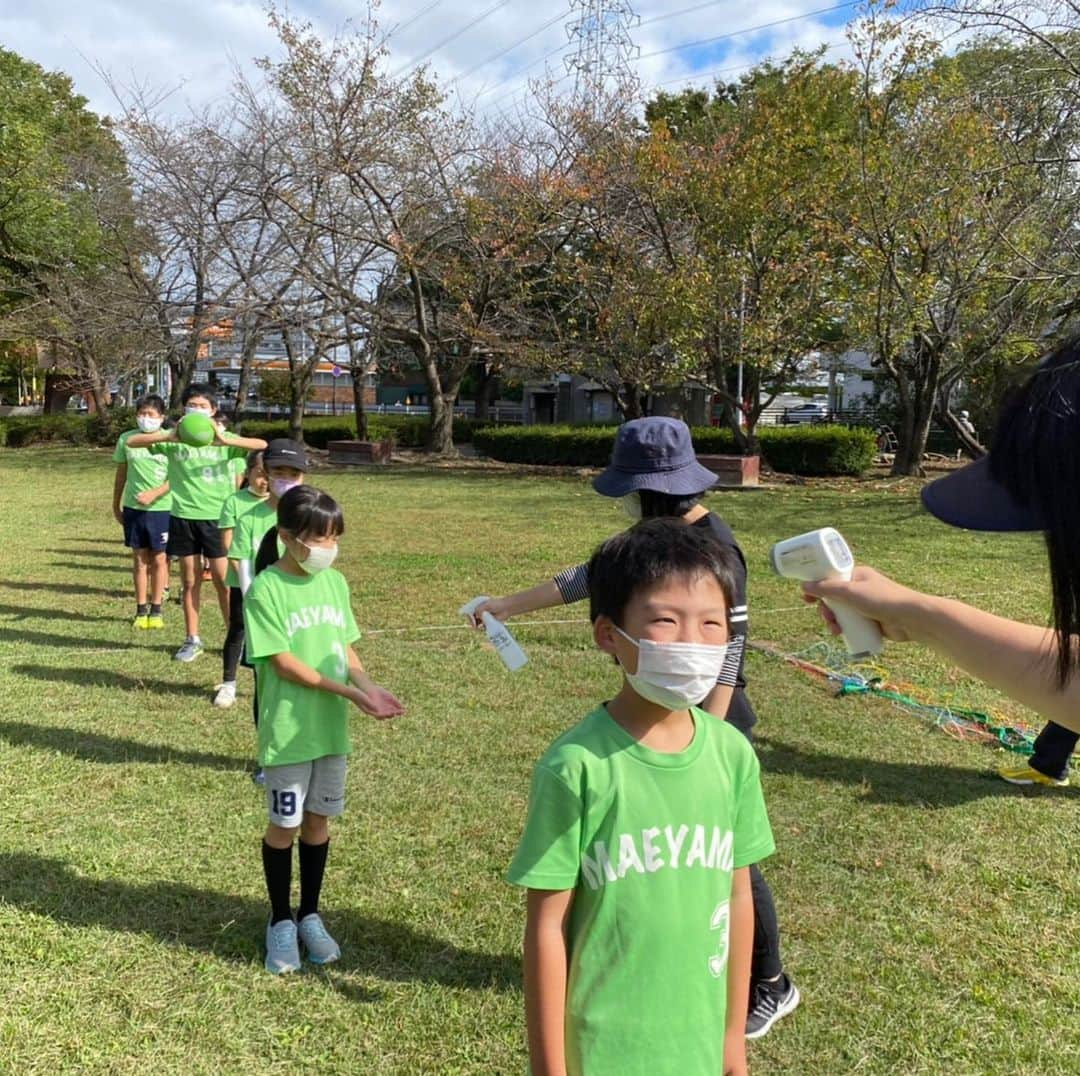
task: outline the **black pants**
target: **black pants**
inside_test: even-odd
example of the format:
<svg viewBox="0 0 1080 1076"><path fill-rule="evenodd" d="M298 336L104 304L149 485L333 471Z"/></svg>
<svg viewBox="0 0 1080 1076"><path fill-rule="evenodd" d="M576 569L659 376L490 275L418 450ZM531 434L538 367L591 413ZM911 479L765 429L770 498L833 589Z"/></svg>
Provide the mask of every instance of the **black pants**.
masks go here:
<svg viewBox="0 0 1080 1076"><path fill-rule="evenodd" d="M1043 774L1056 780L1064 779L1068 774L1070 758L1080 740L1080 734L1049 721L1036 739L1033 754L1029 763L1032 768Z"/></svg>
<svg viewBox="0 0 1080 1076"><path fill-rule="evenodd" d="M238 668L242 662L245 637L243 613L243 592L238 588L232 587L230 592L228 629L223 649L223 680L228 681L236 681ZM254 723L257 729L259 721L257 685L253 693L253 711Z"/></svg>
<svg viewBox="0 0 1080 1076"><path fill-rule="evenodd" d="M235 681L243 648L244 638L243 593L238 587L231 587L229 591L229 619L226 637L223 648L223 680L227 682Z"/></svg>
<svg viewBox="0 0 1080 1076"><path fill-rule="evenodd" d="M754 930L751 972L751 990L758 981L774 979L782 973L778 920L771 890L757 865L750 865L750 877L754 909ZM756 716L743 690L738 687L733 694L727 717L728 722L753 743L752 727L756 722Z"/></svg>

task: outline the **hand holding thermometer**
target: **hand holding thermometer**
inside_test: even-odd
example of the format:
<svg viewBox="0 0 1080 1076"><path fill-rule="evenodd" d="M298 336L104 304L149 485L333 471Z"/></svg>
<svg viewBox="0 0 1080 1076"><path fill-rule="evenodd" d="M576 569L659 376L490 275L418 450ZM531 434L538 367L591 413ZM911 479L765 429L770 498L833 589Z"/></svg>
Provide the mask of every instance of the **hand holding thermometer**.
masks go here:
<svg viewBox="0 0 1080 1076"><path fill-rule="evenodd" d="M826 579L850 580L854 567L854 560L845 539L834 528L823 528L776 543L771 552L772 567L780 576L807 582L814 582ZM877 655L883 647L883 639L878 625L850 607L833 601L830 606L841 629L846 646L852 656Z"/></svg>

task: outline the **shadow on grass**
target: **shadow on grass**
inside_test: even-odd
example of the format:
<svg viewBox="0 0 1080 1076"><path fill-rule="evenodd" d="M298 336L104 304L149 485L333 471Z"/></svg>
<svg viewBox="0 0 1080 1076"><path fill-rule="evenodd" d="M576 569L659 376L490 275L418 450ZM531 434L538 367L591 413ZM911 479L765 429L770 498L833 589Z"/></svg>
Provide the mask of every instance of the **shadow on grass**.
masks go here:
<svg viewBox="0 0 1080 1076"><path fill-rule="evenodd" d="M12 581L0 581L0 587L9 589L32 592L48 592L80 596L91 595L101 595L113 598L120 598L125 596L125 592L119 587L107 588L88 585L68 583ZM57 615L63 615L60 610Z"/></svg>
<svg viewBox="0 0 1080 1076"><path fill-rule="evenodd" d="M988 797L1013 796L1024 793L1022 788L1010 785L998 778L991 768L976 770L932 764L900 763L806 751L770 737L754 737L762 768L765 772L803 777L865 788L864 802L937 808L953 807ZM1075 795L1078 790L1070 788L1053 793Z"/></svg>
<svg viewBox="0 0 1080 1076"><path fill-rule="evenodd" d="M10 628L0 628L0 642L20 643L56 647L72 650L106 650L127 651L133 649L132 643L96 639L80 638L24 629ZM64 613L57 613L58 619L63 619Z"/></svg>
<svg viewBox="0 0 1080 1076"><path fill-rule="evenodd" d="M248 964L262 959L262 942L269 908L262 902L170 881L141 884L85 877L64 861L22 853L0 853L0 900L33 914L79 928L103 927L112 931L147 935L168 944L211 953L217 958ZM324 904L328 926L342 944L344 959L325 975L328 985L355 1000L373 1000L370 993L335 977L334 971L360 972L393 982L425 982L457 988L515 990L521 982L521 967L517 957L466 950L396 922L369 918L354 910ZM252 856L252 870L257 870L257 855Z"/></svg>
<svg viewBox="0 0 1080 1076"><path fill-rule="evenodd" d="M126 558L119 556L112 555L108 558L112 563L84 562L75 559L61 560L54 560L47 562L49 566L67 570L94 573L116 573L130 575L131 571L131 563L130 556ZM84 551L77 551L79 556L84 555Z"/></svg>
<svg viewBox="0 0 1080 1076"><path fill-rule="evenodd" d="M116 764L133 763L166 764L177 763L233 772L244 771L249 765L249 760L242 758L176 748L162 744L151 744L79 729L37 725L29 723L0 721L0 739L12 745L32 747L54 753L58 752L85 761L102 764Z"/></svg>
<svg viewBox="0 0 1080 1076"><path fill-rule="evenodd" d="M74 556L105 559L112 561L119 559L127 561L130 565L131 555L129 550L118 541L109 545L108 549L104 550L99 547L105 543L86 543L93 548L78 546L71 548L50 548L46 551L66 557Z"/></svg>
<svg viewBox="0 0 1080 1076"><path fill-rule="evenodd" d="M180 695L207 698L209 693L207 688L192 684L174 683L168 681L131 676L109 670L65 666L61 667L29 664L19 664L11 667L11 671L19 675L50 682L72 684L80 687L97 686L113 688L128 692L149 691L159 695Z"/></svg>
<svg viewBox="0 0 1080 1076"><path fill-rule="evenodd" d="M115 615L94 615L65 609L59 614L56 608L23 606L4 603L0 603L0 615L12 616L20 619L39 618L55 618L60 615L66 621L91 622L103 622L116 623L118 619Z"/></svg>

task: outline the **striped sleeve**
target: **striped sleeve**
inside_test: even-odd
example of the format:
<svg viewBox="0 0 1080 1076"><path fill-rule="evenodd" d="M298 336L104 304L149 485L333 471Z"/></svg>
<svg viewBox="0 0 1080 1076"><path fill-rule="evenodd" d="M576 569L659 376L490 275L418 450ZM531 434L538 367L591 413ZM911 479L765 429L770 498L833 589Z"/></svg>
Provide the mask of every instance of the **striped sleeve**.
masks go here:
<svg viewBox="0 0 1080 1076"><path fill-rule="evenodd" d="M588 567L585 563L563 570L554 576L554 581L562 597L564 604L570 604L585 600L589 597L588 581Z"/></svg>
<svg viewBox="0 0 1080 1076"><path fill-rule="evenodd" d="M729 642L724 664L717 681L720 685L733 687L742 686L742 671L745 654L745 645L748 626L748 605L733 605L729 613Z"/></svg>

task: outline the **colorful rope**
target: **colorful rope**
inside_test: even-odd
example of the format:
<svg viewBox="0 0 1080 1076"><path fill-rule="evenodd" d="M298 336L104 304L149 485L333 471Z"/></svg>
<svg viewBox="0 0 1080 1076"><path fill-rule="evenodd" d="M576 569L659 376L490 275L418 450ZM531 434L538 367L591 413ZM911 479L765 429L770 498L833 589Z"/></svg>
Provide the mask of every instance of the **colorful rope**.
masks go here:
<svg viewBox="0 0 1080 1076"><path fill-rule="evenodd" d="M872 662L852 663L846 652L824 641L797 653L788 653L771 643L751 642L750 647L758 652L781 660L815 677L837 685L837 696L868 695L889 700L902 709L930 722L955 739L995 745L1025 757L1032 755L1037 731L1021 725L1010 723L990 712L945 704L930 699L922 689L914 684L889 682L886 670Z"/></svg>

